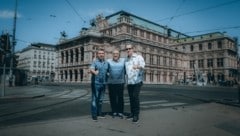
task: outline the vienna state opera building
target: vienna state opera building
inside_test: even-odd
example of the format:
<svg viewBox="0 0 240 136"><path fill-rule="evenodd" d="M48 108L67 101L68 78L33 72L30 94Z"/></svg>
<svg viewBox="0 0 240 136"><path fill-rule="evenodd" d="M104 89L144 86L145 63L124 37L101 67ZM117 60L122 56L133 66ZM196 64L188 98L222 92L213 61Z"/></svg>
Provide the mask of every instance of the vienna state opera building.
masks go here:
<svg viewBox="0 0 240 136"><path fill-rule="evenodd" d="M224 34L226 33L217 32L194 36L190 36L166 27L124 11L120 11L108 16L99 15L94 19L90 21L91 27L82 29L79 36L61 41L57 46L57 58L56 75L55 80L59 82L78 83L89 83L91 78L91 74L89 74L89 67L93 60L95 59L98 48L104 48L106 53L105 54L106 59L112 58L112 51L116 48L121 50L121 57L126 57L125 45L129 43L133 45L137 53L142 55L146 63L145 70L144 83L149 84L203 84L215 84L224 81L236 82L239 78L239 74L238 70L239 66L239 60L237 52L237 40Z"/></svg>

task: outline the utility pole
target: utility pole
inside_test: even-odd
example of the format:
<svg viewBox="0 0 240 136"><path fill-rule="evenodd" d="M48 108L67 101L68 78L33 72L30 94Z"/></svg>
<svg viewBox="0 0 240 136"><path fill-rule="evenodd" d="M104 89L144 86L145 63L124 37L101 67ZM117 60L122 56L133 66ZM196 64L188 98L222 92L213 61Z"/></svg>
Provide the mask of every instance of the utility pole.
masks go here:
<svg viewBox="0 0 240 136"><path fill-rule="evenodd" d="M2 97L6 96L5 95L5 73L6 67L5 58L6 52L1 48L0 47L0 52L4 53L3 54L2 60L3 64L3 69L2 82L1 96Z"/></svg>
<svg viewBox="0 0 240 136"><path fill-rule="evenodd" d="M14 15L13 30L12 45L11 56L10 69L10 73L9 80L10 86L12 86L13 80L13 62L15 50L16 41L15 36L16 31L16 27L17 13L17 2L19 1L15 0L15 11Z"/></svg>

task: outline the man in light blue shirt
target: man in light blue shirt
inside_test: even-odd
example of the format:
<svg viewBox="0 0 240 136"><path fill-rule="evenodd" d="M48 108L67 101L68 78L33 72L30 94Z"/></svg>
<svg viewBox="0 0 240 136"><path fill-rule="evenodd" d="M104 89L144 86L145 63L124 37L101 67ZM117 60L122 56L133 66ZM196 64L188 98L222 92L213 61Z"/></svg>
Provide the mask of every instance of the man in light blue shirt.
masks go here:
<svg viewBox="0 0 240 136"><path fill-rule="evenodd" d="M127 44L129 45L126 45L127 57L125 63L126 72L127 78L127 84L128 92L130 100L130 104L131 114L127 117L128 119L133 118L132 122L138 122L139 118L140 107L139 96L140 91L143 81L143 70L145 66L145 62L142 56L135 53L134 54L133 47L131 44Z"/></svg>
<svg viewBox="0 0 240 136"><path fill-rule="evenodd" d="M107 61L109 65L109 74L108 81L109 93L110 103L112 111L112 116L113 118L117 116L118 116L121 118L123 118L124 104L123 93L124 89L125 77L125 60L124 58L120 58L120 54L119 50L115 50L117 49L113 50L113 58L108 60Z"/></svg>

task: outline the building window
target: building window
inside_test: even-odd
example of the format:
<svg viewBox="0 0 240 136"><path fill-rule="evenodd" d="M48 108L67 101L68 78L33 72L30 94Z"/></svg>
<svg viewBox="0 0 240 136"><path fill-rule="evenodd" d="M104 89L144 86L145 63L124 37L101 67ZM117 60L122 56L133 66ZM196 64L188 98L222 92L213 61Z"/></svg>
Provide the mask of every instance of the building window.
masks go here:
<svg viewBox="0 0 240 136"><path fill-rule="evenodd" d="M109 30L109 35L112 36L112 29Z"/></svg>
<svg viewBox="0 0 240 136"><path fill-rule="evenodd" d="M68 51L66 51L66 59L65 60L67 64L68 62Z"/></svg>
<svg viewBox="0 0 240 136"><path fill-rule="evenodd" d="M33 67L36 67L37 66L37 62L35 60L34 63Z"/></svg>
<svg viewBox="0 0 240 136"><path fill-rule="evenodd" d="M140 32L140 36L143 37L144 37L144 31L142 29Z"/></svg>
<svg viewBox="0 0 240 136"><path fill-rule="evenodd" d="M158 36L158 42L162 42L162 37L160 36Z"/></svg>
<svg viewBox="0 0 240 136"><path fill-rule="evenodd" d="M225 59L221 58L217 58L217 67L223 67L224 62L222 61Z"/></svg>
<svg viewBox="0 0 240 136"><path fill-rule="evenodd" d="M154 75L153 71L151 71L150 74L150 82L153 82L154 77L153 79Z"/></svg>
<svg viewBox="0 0 240 136"><path fill-rule="evenodd" d="M213 67L213 59L207 59L207 67Z"/></svg>
<svg viewBox="0 0 240 136"><path fill-rule="evenodd" d="M172 66L172 58L169 58L169 66Z"/></svg>
<svg viewBox="0 0 240 136"><path fill-rule="evenodd" d="M194 60L191 60L190 63L190 68L193 69L194 67Z"/></svg>
<svg viewBox="0 0 240 136"><path fill-rule="evenodd" d="M132 27L132 31L133 35L137 35L137 29L133 28Z"/></svg>
<svg viewBox="0 0 240 136"><path fill-rule="evenodd" d="M167 72L164 72L163 75L163 82L167 82Z"/></svg>
<svg viewBox="0 0 240 136"><path fill-rule="evenodd" d="M202 50L202 44L199 44L199 50Z"/></svg>
<svg viewBox="0 0 240 136"><path fill-rule="evenodd" d="M120 17L119 20L119 22L123 22L123 17Z"/></svg>
<svg viewBox="0 0 240 136"><path fill-rule="evenodd" d="M200 60L198 60L198 67L200 68L204 68L204 62L203 64L204 60L202 59Z"/></svg>
<svg viewBox="0 0 240 136"><path fill-rule="evenodd" d="M73 56L73 50L70 50L70 63L73 63L73 58L74 54Z"/></svg>
<svg viewBox="0 0 240 136"><path fill-rule="evenodd" d="M150 55L150 65L153 65L153 55Z"/></svg>
<svg viewBox="0 0 240 136"><path fill-rule="evenodd" d="M83 61L84 61L84 47L81 47L80 50L80 60Z"/></svg>
<svg viewBox="0 0 240 136"><path fill-rule="evenodd" d="M165 67L167 63L166 62L166 57L163 57L163 64Z"/></svg>
<svg viewBox="0 0 240 136"><path fill-rule="evenodd" d="M145 61L146 59L146 53L142 53L142 56Z"/></svg>
<svg viewBox="0 0 240 136"><path fill-rule="evenodd" d="M78 79L78 70L75 69L74 72L75 81L79 80Z"/></svg>
<svg viewBox="0 0 240 136"><path fill-rule="evenodd" d="M218 41L218 48L221 49L222 49L222 42L220 41Z"/></svg>
<svg viewBox="0 0 240 136"><path fill-rule="evenodd" d="M78 59L79 55L78 57L79 53L78 49L75 49L75 62L78 62L79 57Z"/></svg>
<svg viewBox="0 0 240 136"><path fill-rule="evenodd" d="M212 43L208 43L208 49L211 50L212 48Z"/></svg>
<svg viewBox="0 0 240 136"><path fill-rule="evenodd" d="M156 35L153 34L152 36L152 40L155 41L156 41Z"/></svg>
<svg viewBox="0 0 240 136"><path fill-rule="evenodd" d="M128 23L130 23L130 18L129 17L125 17L125 21Z"/></svg>
<svg viewBox="0 0 240 136"><path fill-rule="evenodd" d="M150 39L150 33L148 31L146 34L146 38L149 39Z"/></svg>
<svg viewBox="0 0 240 136"><path fill-rule="evenodd" d="M160 56L157 56L157 64L159 67L160 63Z"/></svg>
<svg viewBox="0 0 240 136"><path fill-rule="evenodd" d="M157 73L157 82L160 82L161 80L161 75L159 71Z"/></svg>
<svg viewBox="0 0 240 136"><path fill-rule="evenodd" d="M190 46L190 51L193 51L194 49L193 45Z"/></svg>
<svg viewBox="0 0 240 136"><path fill-rule="evenodd" d="M127 33L130 33L130 26L127 26Z"/></svg>

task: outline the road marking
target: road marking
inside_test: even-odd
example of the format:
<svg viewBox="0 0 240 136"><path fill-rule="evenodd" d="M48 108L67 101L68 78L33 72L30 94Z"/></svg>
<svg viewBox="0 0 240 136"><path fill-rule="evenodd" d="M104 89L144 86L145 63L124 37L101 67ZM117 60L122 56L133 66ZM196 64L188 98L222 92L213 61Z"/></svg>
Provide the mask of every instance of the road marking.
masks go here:
<svg viewBox="0 0 240 136"><path fill-rule="evenodd" d="M188 103L176 102L171 102L167 100L156 100L152 101L141 101L140 103L140 107L143 108L147 108L162 107L167 107L178 106L185 105ZM125 106L129 106L130 104L129 97L124 97L124 104ZM104 101L103 102L103 103L107 104L111 104L110 103L109 97L105 97ZM85 100L87 99L87 101L91 101L91 95L86 95L89 97L81 98Z"/></svg>
<svg viewBox="0 0 240 136"><path fill-rule="evenodd" d="M165 103L169 101L165 100L159 100L157 101L144 101L139 103L142 104L147 104L160 103Z"/></svg>
<svg viewBox="0 0 240 136"><path fill-rule="evenodd" d="M162 106L160 107L165 107L176 106L185 105L186 103L175 102L173 103L169 103L157 104L144 106L144 105L140 107L144 108L157 107Z"/></svg>

